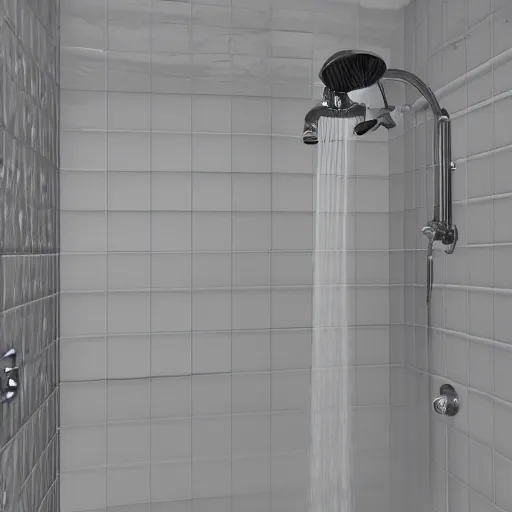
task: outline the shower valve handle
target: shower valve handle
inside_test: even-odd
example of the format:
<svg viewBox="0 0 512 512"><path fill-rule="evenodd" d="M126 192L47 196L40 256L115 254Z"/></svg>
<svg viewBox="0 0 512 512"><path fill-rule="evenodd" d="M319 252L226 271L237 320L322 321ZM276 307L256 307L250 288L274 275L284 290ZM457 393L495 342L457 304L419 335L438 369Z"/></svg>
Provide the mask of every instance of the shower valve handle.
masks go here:
<svg viewBox="0 0 512 512"><path fill-rule="evenodd" d="M6 364L0 374L0 405L11 401L17 396L19 389L19 369L16 365L16 349L11 349L2 356L1 360Z"/></svg>
<svg viewBox="0 0 512 512"><path fill-rule="evenodd" d="M455 416L459 412L460 404L459 398L457 393L453 387L449 384L445 384L441 386L440 391L441 395L433 400L433 408L435 412L441 415L445 415L451 417Z"/></svg>

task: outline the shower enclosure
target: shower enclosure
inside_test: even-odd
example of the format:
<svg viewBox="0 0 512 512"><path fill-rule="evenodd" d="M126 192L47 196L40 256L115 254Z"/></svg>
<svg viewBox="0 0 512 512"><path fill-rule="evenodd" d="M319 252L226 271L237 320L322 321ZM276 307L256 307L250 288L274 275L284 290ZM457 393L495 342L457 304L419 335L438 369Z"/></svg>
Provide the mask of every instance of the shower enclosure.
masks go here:
<svg viewBox="0 0 512 512"><path fill-rule="evenodd" d="M2 0L0 8L0 512L512 512L512 421L510 259L512 255L510 161L511 7L506 1L370 0Z"/></svg>

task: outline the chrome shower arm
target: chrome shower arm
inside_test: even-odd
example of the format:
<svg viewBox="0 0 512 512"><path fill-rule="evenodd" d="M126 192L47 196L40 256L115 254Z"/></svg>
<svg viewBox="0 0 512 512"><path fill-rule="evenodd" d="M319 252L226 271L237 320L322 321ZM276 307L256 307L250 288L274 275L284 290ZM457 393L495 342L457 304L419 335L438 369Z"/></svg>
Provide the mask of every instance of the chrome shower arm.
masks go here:
<svg viewBox="0 0 512 512"><path fill-rule="evenodd" d="M383 86L380 81L376 83L377 84L381 94L384 104L384 108L389 111L390 110L385 91Z"/></svg>
<svg viewBox="0 0 512 512"><path fill-rule="evenodd" d="M305 117L305 123L317 123L321 117L341 117L341 110L344 108L350 108L350 104L341 101L335 102L333 98L339 98L339 96L334 96L331 91L324 91L324 98L307 113Z"/></svg>
<svg viewBox="0 0 512 512"><path fill-rule="evenodd" d="M381 80L391 80L409 84L416 88L418 91L425 99L428 103L435 117L439 118L443 116L443 110L440 106L438 101L433 91L418 77L414 74L405 70L395 69L388 69L385 73Z"/></svg>

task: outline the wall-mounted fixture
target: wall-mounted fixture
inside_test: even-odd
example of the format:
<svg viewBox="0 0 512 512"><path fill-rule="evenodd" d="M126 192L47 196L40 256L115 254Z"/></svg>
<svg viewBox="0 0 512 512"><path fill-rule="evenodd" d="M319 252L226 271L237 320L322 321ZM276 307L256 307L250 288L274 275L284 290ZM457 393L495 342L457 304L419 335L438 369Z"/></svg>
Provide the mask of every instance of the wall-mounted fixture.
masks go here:
<svg viewBox="0 0 512 512"><path fill-rule="evenodd" d="M389 130L396 127L396 124L391 115L395 108L389 106L385 92L385 91L380 81L377 82L385 107L380 109L374 119L364 121L355 126L354 130L354 134L360 136L364 135L367 133L375 131L382 126Z"/></svg>
<svg viewBox="0 0 512 512"><path fill-rule="evenodd" d="M435 412L441 415L445 415L451 417L456 415L459 411L460 405L460 401L458 395L456 391L452 386L448 384L443 384L440 389L440 396L433 400L433 408Z"/></svg>
<svg viewBox="0 0 512 512"><path fill-rule="evenodd" d="M16 353L15 349L11 349L2 356L2 361L5 365L2 372L0 374L0 405L11 401L17 396L19 389L19 369L16 365Z"/></svg>
<svg viewBox="0 0 512 512"><path fill-rule="evenodd" d="M448 112L441 108L433 91L417 76L404 70L386 68L386 64L380 56L370 52L354 50L345 50L336 53L325 62L318 75L326 87L324 91L324 99L332 97L343 97L346 105L353 103L348 96L349 92L378 84L384 100L384 106L375 119L368 121L364 120L354 128L355 135L363 135L382 126L389 129L395 126L390 114L392 110L388 106L384 90L379 80L397 81L409 84L416 88L429 104L435 117L434 130L434 206L433 217L421 231L428 238L427 265L427 302L430 303L433 281L433 245L436 240L447 246L445 252L449 254L453 253L458 239L457 227L452 223L452 181L451 172L456 168L451 159L451 137L450 118ZM322 102L311 110L306 117L303 135L303 142L310 144L318 142L318 119L326 114L330 117L356 117L347 113L347 109L332 102L325 106ZM362 104L357 104L360 111Z"/></svg>
<svg viewBox="0 0 512 512"><path fill-rule="evenodd" d="M312 145L318 143L318 122L321 117L340 118L352 118L359 117L364 119L366 114L366 105L362 103L357 103L352 101L346 93L337 93L326 87L324 89L322 101L315 106L306 114L305 119L303 133L303 143Z"/></svg>

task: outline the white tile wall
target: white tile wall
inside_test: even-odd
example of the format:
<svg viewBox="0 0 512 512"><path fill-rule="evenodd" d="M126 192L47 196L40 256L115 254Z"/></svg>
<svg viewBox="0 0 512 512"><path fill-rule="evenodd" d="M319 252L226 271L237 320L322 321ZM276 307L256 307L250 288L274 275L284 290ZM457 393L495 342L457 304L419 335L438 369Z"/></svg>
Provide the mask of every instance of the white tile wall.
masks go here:
<svg viewBox="0 0 512 512"><path fill-rule="evenodd" d="M391 146L391 161L405 161L404 169L397 168L397 178L403 185L403 197L398 197L392 208L405 215L404 245L392 245L398 254L405 252L406 263L404 275L397 277L396 285L417 304L405 308L405 326L394 325L392 331L402 330L404 347L395 383L407 387L403 400L410 398L413 408L393 416L393 429L398 435L391 437L401 472L396 472L396 488L410 489L397 504L402 510L449 511L512 511L510 492L510 430L505 434L512 409L510 389L510 288L508 251L511 240L507 157L511 141L506 125L510 104L510 50L512 43L508 26L511 14L509 2L462 0L444 2L436 0L416 0L405 11L405 48L415 47L415 53L406 60L406 69L421 74L435 91L446 85L439 99L452 115L454 154L458 167L453 176L455 204L454 217L461 234L458 247L453 255L445 256L439 247L435 254L435 284L432 308L433 331L430 346L428 374L419 353L418 335L423 336L425 322L424 289L425 240L417 236L419 226L428 219L423 204L432 204L428 189L415 194L413 181L429 172L429 146L431 125L424 122L424 115L406 116L404 134L399 133ZM453 383L462 398L460 415L447 421L429 411L424 396L434 397L443 381ZM416 159L401 149L414 141ZM407 261L411 253L417 254L411 264L417 267L408 269ZM418 159L418 149L426 153L427 159ZM454 81L472 70L467 80ZM430 474L429 490L424 486ZM429 444L427 424L430 428Z"/></svg>
<svg viewBox="0 0 512 512"><path fill-rule="evenodd" d="M313 153L299 138L303 117L314 101L314 49L341 27L324 23L327 12L341 19L346 7L311 3L295 6L260 1L62 0L62 26L62 195L62 480L63 512L111 509L120 512L150 510L191 510L189 500L194 497L194 510L227 511L225 498L233 497L233 510L299 510L304 507L311 351L313 215Z"/></svg>
<svg viewBox="0 0 512 512"><path fill-rule="evenodd" d="M337 175L314 177L316 153L300 141L303 116L322 92L316 75L325 58L342 48L367 47L382 54L393 66L402 67L403 12L346 1L310 0L292 4L278 0L62 0L62 270L62 476L63 512L105 511L126 512L270 512L305 511L308 474L309 423L314 284L345 285L332 274L312 273L313 250L330 249L315 255L328 269L340 257L339 232L323 237L326 247L315 246L314 228L329 229L330 210L315 200L315 187L343 191ZM358 287L348 294L347 320L356 327L349 341L357 368L355 387L358 456L354 466L357 506L365 510L391 510L390 418L395 374L390 362L400 362L399 336L388 326L403 300L388 293L392 261L387 250L399 244L404 217L399 198L389 187L389 170L401 169L383 134L349 145L355 157L347 228L349 283ZM326 301L326 315L340 302ZM331 344L340 333L332 329Z"/></svg>

